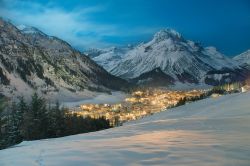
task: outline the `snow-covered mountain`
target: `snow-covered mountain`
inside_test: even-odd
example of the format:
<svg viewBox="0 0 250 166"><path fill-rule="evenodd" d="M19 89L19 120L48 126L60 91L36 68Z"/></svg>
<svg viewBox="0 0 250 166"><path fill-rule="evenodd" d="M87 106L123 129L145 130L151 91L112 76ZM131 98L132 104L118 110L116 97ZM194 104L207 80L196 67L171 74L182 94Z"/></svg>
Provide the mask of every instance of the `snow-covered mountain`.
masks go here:
<svg viewBox="0 0 250 166"><path fill-rule="evenodd" d="M126 81L111 75L89 58L73 48L66 42L58 38L47 35L37 29L32 27L22 26L16 27L12 24L1 19L0 20L0 82L1 84L0 91L8 96L19 94L26 94L31 93L35 90L42 93L46 93L46 96L57 94L62 92L69 93L82 93L88 91L108 91L111 89L119 89L127 85Z"/></svg>
<svg viewBox="0 0 250 166"><path fill-rule="evenodd" d="M121 47L113 47L102 49L91 49L85 52L85 54L92 58L96 63L100 65L105 69L108 71L111 71L113 67L117 65L121 60L122 59L123 59L127 52L133 49L133 46L131 45L127 45L129 46Z"/></svg>
<svg viewBox="0 0 250 166"><path fill-rule="evenodd" d="M250 142L250 104L249 100L250 96L250 92L233 94L219 97L215 99L211 98L191 103L164 111L124 125L123 126L101 131L58 138L32 141L25 141L8 149L0 150L0 166L29 166L40 165L59 166L105 165L109 166L142 165L153 165L164 166L168 165L175 166L208 166L212 165L221 166L249 166Z"/></svg>
<svg viewBox="0 0 250 166"><path fill-rule="evenodd" d="M248 50L234 57L233 59L239 62L241 65L246 66L250 66L250 50Z"/></svg>
<svg viewBox="0 0 250 166"><path fill-rule="evenodd" d="M225 56L219 52L213 47L203 47L199 44L189 40L187 40L179 33L172 29L165 29L156 33L151 41L139 45L125 52L121 55L119 60L112 61L112 57L107 60L101 54L92 59L95 60L114 75L130 80L130 79L137 80L137 82L144 82L150 78L145 78L145 80L140 80L141 75L152 71L158 68L168 77L175 82L192 83L196 84L201 83L211 84L214 85L220 83L228 82L241 79L244 74L239 77L237 76L241 69L237 62ZM116 57L115 53L111 55L109 56Z"/></svg>

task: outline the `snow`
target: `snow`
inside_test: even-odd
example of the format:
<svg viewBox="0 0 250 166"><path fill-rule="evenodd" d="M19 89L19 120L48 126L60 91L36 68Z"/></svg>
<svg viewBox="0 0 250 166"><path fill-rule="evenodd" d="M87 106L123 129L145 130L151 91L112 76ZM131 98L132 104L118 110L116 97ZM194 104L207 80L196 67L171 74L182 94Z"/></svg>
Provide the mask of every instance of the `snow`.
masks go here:
<svg viewBox="0 0 250 166"><path fill-rule="evenodd" d="M126 94L120 91L115 91L111 94L99 93L95 95L96 96L90 98L90 97L80 100L71 101L63 102L62 103L63 106L69 108L79 106L81 104L92 104L90 103L99 104L112 104L122 102L126 98L128 94Z"/></svg>
<svg viewBox="0 0 250 166"><path fill-rule="evenodd" d="M22 31L23 30L28 26L24 25L18 25L17 28Z"/></svg>
<svg viewBox="0 0 250 166"><path fill-rule="evenodd" d="M154 35L154 39L152 39L158 42L166 39L171 38L171 37L180 39L182 37L181 34L176 31L175 30L170 28L165 28L167 29L163 29L158 32Z"/></svg>
<svg viewBox="0 0 250 166"><path fill-rule="evenodd" d="M208 75L207 78L213 78L213 79L218 81L223 80L221 79L225 76L229 76L231 74L227 73L223 73L225 74L218 74Z"/></svg>
<svg viewBox="0 0 250 166"><path fill-rule="evenodd" d="M234 57L233 59L237 61L241 64L246 64L250 65L250 49Z"/></svg>
<svg viewBox="0 0 250 166"><path fill-rule="evenodd" d="M37 29L37 28L25 25L18 25L17 28L21 31L23 32L21 33L29 34L33 34L38 33L42 35L46 35L44 33Z"/></svg>
<svg viewBox="0 0 250 166"><path fill-rule="evenodd" d="M222 68L230 68L235 69L233 68L238 68L238 63L232 59L227 57L221 53L214 47L210 46L211 47L205 47L203 52L202 53L208 56L200 58L203 59L206 63L210 65L214 68L218 70L220 70Z"/></svg>
<svg viewBox="0 0 250 166"><path fill-rule="evenodd" d="M105 166L110 165L131 165L135 166L142 165L153 165L206 166L216 165L217 166L249 166L250 160L250 108L250 92L233 94L216 98L211 98L192 103L150 116L140 120L128 123L123 126L102 131L59 138L25 142L8 149L0 151L0 166L11 166L22 165L29 166L33 165L48 166L64 166L101 165Z"/></svg>
<svg viewBox="0 0 250 166"><path fill-rule="evenodd" d="M114 47L102 49L92 49L85 53L89 56L98 64L103 67L103 68L109 72L113 67L117 65L122 58L126 55L126 53L132 49L133 49L133 46L131 45L127 45L129 46L121 47Z"/></svg>

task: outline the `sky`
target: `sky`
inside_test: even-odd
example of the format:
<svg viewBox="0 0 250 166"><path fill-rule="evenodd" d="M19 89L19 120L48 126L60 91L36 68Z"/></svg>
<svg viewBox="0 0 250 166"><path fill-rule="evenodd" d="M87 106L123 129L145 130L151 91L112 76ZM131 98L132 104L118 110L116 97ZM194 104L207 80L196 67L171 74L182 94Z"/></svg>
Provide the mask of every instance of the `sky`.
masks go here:
<svg viewBox="0 0 250 166"><path fill-rule="evenodd" d="M0 16L11 21L16 25L22 24L36 27L47 34L52 36L56 36L68 42L77 49L82 50L90 48L101 48L113 46L120 46L139 43L149 41L156 32L164 28L172 28L179 32L187 39L199 42L204 46L214 46L225 55L232 56L236 55L250 48L250 0L52 0L0 0Z"/></svg>

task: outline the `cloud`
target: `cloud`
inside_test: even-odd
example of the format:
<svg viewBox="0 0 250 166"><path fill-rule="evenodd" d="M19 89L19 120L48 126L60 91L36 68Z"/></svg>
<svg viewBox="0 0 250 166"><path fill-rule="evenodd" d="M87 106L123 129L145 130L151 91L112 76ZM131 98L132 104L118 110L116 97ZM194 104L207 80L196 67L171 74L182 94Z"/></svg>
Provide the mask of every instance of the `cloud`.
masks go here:
<svg viewBox="0 0 250 166"><path fill-rule="evenodd" d="M44 32L49 35L56 36L65 40L71 44L75 47L80 49L94 47L106 47L111 45L115 45L117 43L110 43L104 40L108 36L115 37L113 36L126 37L131 36L135 34L146 34L151 33L156 30L153 28L136 28L128 31L124 30L121 25L109 24L95 22L93 19L91 21L90 17L103 11L107 10L105 6L78 7L71 10L67 10L52 3L45 4L41 4L36 2L30 1L7 0L3 0L0 8L0 16L11 20L17 25L23 24L36 27Z"/></svg>

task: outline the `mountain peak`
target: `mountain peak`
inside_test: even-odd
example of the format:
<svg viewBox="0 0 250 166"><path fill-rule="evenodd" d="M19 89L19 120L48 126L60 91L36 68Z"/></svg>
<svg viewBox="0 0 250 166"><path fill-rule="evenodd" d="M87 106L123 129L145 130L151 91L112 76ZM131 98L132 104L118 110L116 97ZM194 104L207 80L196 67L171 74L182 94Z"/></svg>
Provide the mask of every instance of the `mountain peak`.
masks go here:
<svg viewBox="0 0 250 166"><path fill-rule="evenodd" d="M43 32L36 28L31 26L23 25L18 25L17 27L22 33L29 34L39 34L45 36L45 34Z"/></svg>
<svg viewBox="0 0 250 166"><path fill-rule="evenodd" d="M178 32L172 29L168 28L164 29L163 29L159 31L154 35L154 39L158 41L161 41L169 38L180 39L182 38L181 34Z"/></svg>

